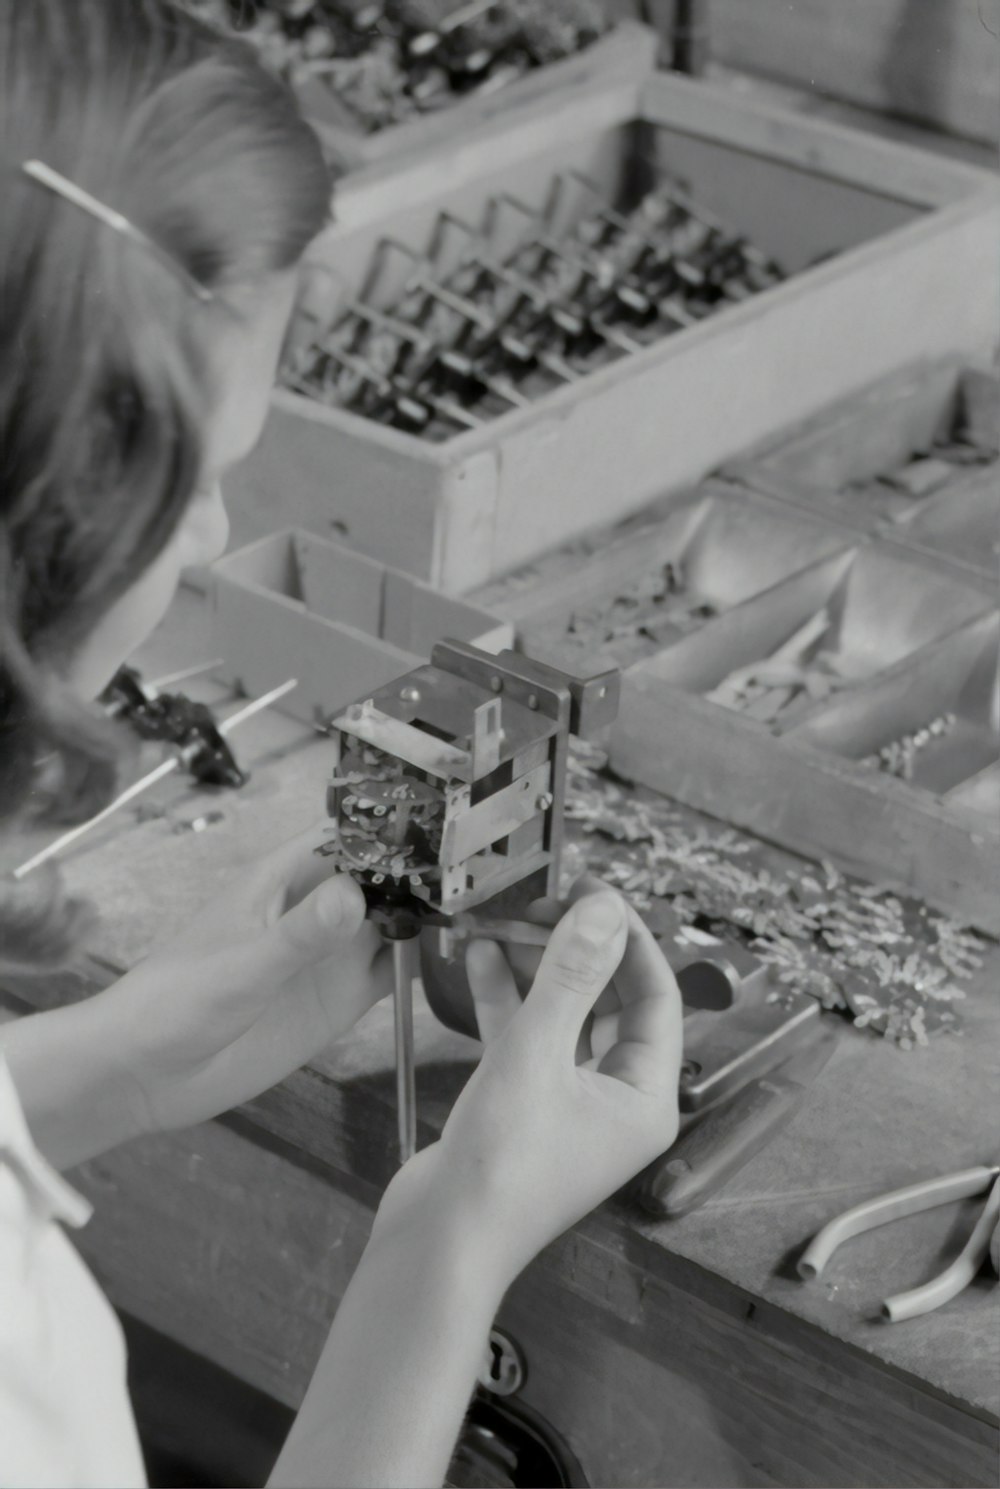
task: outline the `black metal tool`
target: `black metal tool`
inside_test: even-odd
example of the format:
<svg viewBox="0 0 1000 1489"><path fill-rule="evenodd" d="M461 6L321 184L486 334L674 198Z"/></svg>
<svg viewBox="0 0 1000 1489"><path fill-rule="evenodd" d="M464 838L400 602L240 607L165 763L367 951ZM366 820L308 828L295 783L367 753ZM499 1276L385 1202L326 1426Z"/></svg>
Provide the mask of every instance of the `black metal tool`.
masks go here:
<svg viewBox="0 0 1000 1489"><path fill-rule="evenodd" d="M210 708L206 704L193 701L181 693L157 692L146 687L136 669L122 665L99 699L110 716L124 718L141 739L168 743L177 749L185 767L195 780L204 785L240 787L249 779L237 762L226 740L220 732Z"/></svg>

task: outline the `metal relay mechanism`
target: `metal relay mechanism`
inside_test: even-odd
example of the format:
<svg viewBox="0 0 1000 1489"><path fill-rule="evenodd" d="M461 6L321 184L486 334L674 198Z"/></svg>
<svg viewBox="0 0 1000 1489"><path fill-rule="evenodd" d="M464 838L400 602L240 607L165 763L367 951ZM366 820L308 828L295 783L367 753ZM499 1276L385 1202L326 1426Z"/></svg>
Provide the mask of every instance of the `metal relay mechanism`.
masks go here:
<svg viewBox="0 0 1000 1489"><path fill-rule="evenodd" d="M397 1089L399 1098L401 1155L405 1158L415 1147L412 1038L412 989L418 937L423 927L470 927L517 915L533 898L557 894L569 733L590 737L611 725L617 712L619 676L616 669L582 680L508 650L494 656L465 643L443 642L434 648L431 661L350 707L328 725L337 752L326 801L335 832L319 852L335 858L365 889L370 915L394 944L396 974ZM438 997L448 1004L448 978L433 979ZM434 1010L453 1023L445 1005Z"/></svg>
<svg viewBox="0 0 1000 1489"><path fill-rule="evenodd" d="M364 885L372 913L394 938L408 936L421 927L486 906L505 916L537 896L557 892L569 733L590 736L612 724L617 708L619 674L614 670L581 680L507 650L494 657L469 644L446 642L435 647L430 661L332 719L329 728L338 751L326 806L335 823L335 838L320 851L333 855Z"/></svg>

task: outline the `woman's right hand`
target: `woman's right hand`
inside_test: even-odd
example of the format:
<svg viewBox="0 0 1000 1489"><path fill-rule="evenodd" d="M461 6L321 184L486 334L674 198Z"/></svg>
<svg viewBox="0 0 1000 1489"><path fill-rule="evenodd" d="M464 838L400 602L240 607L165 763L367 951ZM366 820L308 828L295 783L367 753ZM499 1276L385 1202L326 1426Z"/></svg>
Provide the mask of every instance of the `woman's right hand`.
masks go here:
<svg viewBox="0 0 1000 1489"><path fill-rule="evenodd" d="M468 952L469 977L482 1032L493 1031L480 1063L456 1103L438 1143L418 1154L392 1182L382 1208L390 1213L433 1188L438 1204L452 1204L472 1221L480 1244L489 1246L494 1264L510 1281L537 1252L619 1188L673 1143L678 1129L678 1085L682 1046L682 1010L676 982L651 933L618 895L603 888L578 900L555 927L523 1006L504 955L492 942L473 943ZM601 1019L603 1052L592 1053L583 1028L597 1000L614 977L616 1013Z"/></svg>

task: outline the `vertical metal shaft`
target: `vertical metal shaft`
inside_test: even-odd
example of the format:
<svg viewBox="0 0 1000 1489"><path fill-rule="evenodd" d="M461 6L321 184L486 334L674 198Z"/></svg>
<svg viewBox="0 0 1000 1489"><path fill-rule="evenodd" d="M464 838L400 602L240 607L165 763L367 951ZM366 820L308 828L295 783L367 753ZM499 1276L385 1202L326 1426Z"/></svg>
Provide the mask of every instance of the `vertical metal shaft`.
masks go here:
<svg viewBox="0 0 1000 1489"><path fill-rule="evenodd" d="M393 939L394 1007L397 1106L400 1165L404 1164L416 1152L416 1104L414 1060L413 1013L413 983L416 966L417 938Z"/></svg>

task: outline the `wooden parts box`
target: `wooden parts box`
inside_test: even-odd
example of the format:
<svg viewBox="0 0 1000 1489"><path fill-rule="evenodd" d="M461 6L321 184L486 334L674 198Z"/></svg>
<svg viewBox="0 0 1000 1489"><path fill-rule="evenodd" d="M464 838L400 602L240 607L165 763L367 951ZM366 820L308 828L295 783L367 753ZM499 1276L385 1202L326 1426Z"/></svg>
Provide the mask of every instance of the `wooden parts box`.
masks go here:
<svg viewBox="0 0 1000 1489"><path fill-rule="evenodd" d="M581 52L533 70L497 92L473 96L370 133L338 101L335 91L315 79L292 83L304 112L319 134L331 164L351 170L385 160L398 161L411 154L445 143L451 143L484 124L498 126L506 124L524 107L562 94L583 95L620 79L644 79L654 69L660 37L649 27L626 20Z"/></svg>
<svg viewBox="0 0 1000 1489"><path fill-rule="evenodd" d="M995 374L950 360L905 370L826 411L793 434L725 467L721 475L755 491L762 491L861 531L877 533L888 540L995 578L1000 568L1000 382Z"/></svg>
<svg viewBox="0 0 1000 1489"><path fill-rule="evenodd" d="M468 640L491 652L512 645L513 627L477 606L444 596L414 578L310 533L283 532L259 541L216 562L210 571L215 645L222 659L220 674L251 695L260 695L294 676L300 685L276 705L304 722L323 722L357 699L419 666L440 639Z"/></svg>
<svg viewBox="0 0 1000 1489"><path fill-rule="evenodd" d="M484 587L476 597L516 623L522 646L540 659L579 670L582 657L625 666L619 715L611 737L611 764L624 776L811 857L830 859L844 870L905 890L990 932L1000 929L1000 694L997 599L994 585L972 573L853 531L770 497L713 481ZM783 689L780 670L760 700L744 698L734 684L783 651L809 657L809 685Z"/></svg>
<svg viewBox="0 0 1000 1489"><path fill-rule="evenodd" d="M612 764L621 773L768 839L911 894L989 932L1000 933L1000 693L998 689L998 615L990 585L965 584L958 573L883 543L862 540L846 554L814 565L750 599L628 671L623 681L621 709L612 745ZM726 680L774 653L819 616L842 674L835 689L771 719L753 717L724 702ZM906 779L885 769L892 752L911 754Z"/></svg>
<svg viewBox="0 0 1000 1489"><path fill-rule="evenodd" d="M323 314L328 324L362 287L379 243L388 235L423 253L443 209L475 224L492 198L506 191L539 210L560 171L581 170L622 206L667 176L688 183L694 198L790 271L790 280L439 445L285 390L276 393L264 442L231 484L234 531L240 541L289 523L329 534L452 592L464 592L548 549L699 479L723 461L813 414L826 404L924 356L988 354L998 323L1000 187L992 174L734 96L723 88L666 74L538 101L497 125L484 124L398 165L384 163L348 176L337 190L336 223L317 243L316 261L328 271Z"/></svg>

